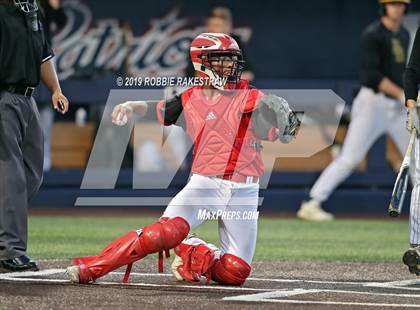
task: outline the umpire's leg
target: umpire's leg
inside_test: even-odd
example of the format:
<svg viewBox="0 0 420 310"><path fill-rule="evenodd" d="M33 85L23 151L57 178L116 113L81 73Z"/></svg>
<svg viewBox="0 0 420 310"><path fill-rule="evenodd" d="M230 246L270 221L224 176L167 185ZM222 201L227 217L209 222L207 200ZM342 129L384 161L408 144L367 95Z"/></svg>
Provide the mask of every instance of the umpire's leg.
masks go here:
<svg viewBox="0 0 420 310"><path fill-rule="evenodd" d="M13 259L26 253L27 243L27 207L29 198L35 193L40 184L42 172L42 133L39 126L39 120L33 99L5 92L0 92L0 216L0 260Z"/></svg>
<svg viewBox="0 0 420 310"><path fill-rule="evenodd" d="M23 155L25 166L26 183L27 189L28 201L28 205L41 186L43 175L44 151L44 143L43 132L40 119L40 115L35 101L32 97L29 102L30 112L30 116L24 144L23 147Z"/></svg>

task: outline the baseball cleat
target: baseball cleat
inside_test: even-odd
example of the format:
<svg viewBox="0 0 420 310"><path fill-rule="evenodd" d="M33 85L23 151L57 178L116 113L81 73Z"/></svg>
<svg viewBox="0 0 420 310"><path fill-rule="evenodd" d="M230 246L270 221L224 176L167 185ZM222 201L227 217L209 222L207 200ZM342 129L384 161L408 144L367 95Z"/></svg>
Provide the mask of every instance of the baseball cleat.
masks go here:
<svg viewBox="0 0 420 310"><path fill-rule="evenodd" d="M4 260L0 260L0 273L20 272L31 271L39 271L39 268L37 264L33 259L26 255L20 255L22 256L12 259Z"/></svg>
<svg viewBox="0 0 420 310"><path fill-rule="evenodd" d="M407 266L408 266L410 273L415 274L418 276L420 275L420 271L419 267L420 261L420 256L419 247L409 248L404 254L403 257L403 263Z"/></svg>
<svg viewBox="0 0 420 310"><path fill-rule="evenodd" d="M78 266L71 266L67 268L65 273L69 280L73 283L80 283L79 273Z"/></svg>
<svg viewBox="0 0 420 310"><path fill-rule="evenodd" d="M313 221L330 221L334 219L334 217L332 214L325 211L321 208L320 203L312 199L310 200L302 203L300 208L297 213L297 217L304 220Z"/></svg>

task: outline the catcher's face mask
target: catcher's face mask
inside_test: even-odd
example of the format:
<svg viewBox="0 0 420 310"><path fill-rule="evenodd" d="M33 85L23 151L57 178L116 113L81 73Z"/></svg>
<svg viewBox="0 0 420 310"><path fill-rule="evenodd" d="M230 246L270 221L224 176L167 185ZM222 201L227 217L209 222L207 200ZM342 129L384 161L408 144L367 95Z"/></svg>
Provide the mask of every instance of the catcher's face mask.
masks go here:
<svg viewBox="0 0 420 310"><path fill-rule="evenodd" d="M13 0L15 6L20 10L26 13L34 12L38 11L38 4L37 6L36 0Z"/></svg>
<svg viewBox="0 0 420 310"><path fill-rule="evenodd" d="M216 74L222 78L226 78L228 83L235 83L235 88L238 83L240 79L243 69L243 64L242 55L240 52L236 53L230 53L232 52L225 53L221 52L217 53L210 53L202 55L203 64Z"/></svg>

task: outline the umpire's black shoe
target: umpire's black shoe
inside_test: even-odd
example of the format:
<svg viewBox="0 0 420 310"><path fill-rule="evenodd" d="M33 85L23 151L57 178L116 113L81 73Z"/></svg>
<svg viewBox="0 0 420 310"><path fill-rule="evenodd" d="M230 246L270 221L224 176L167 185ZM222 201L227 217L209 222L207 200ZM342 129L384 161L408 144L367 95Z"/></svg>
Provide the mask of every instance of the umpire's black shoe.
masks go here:
<svg viewBox="0 0 420 310"><path fill-rule="evenodd" d="M418 246L409 249L404 253L403 258L403 263L408 266L410 272L417 275L418 276L420 275L420 271L419 267L420 265L420 250Z"/></svg>
<svg viewBox="0 0 420 310"><path fill-rule="evenodd" d="M18 272L29 271L38 271L39 269L36 262L28 256L27 255L23 255L21 256L13 259L5 260L0 260L0 273Z"/></svg>

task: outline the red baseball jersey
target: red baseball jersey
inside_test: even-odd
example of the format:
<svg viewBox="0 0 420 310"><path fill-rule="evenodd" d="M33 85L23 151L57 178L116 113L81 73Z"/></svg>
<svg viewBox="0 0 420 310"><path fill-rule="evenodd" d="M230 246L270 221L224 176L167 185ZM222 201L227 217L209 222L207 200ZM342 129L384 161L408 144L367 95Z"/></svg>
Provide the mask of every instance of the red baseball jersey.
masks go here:
<svg viewBox="0 0 420 310"><path fill-rule="evenodd" d="M261 139L273 140L277 138L274 127L265 125L264 133L257 135L255 129L255 118L251 116L258 108L258 101L264 94L257 89L250 87L247 81L241 80L236 90L227 92L219 92L217 96L210 98L206 97L202 87L198 86L189 89L173 99L166 101L160 101L157 106L157 116L160 122L165 125L178 125L183 126L194 143L192 172L206 176L217 176L230 175L235 172L247 176L261 176L264 172L264 167L261 155Z"/></svg>

